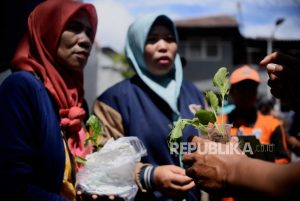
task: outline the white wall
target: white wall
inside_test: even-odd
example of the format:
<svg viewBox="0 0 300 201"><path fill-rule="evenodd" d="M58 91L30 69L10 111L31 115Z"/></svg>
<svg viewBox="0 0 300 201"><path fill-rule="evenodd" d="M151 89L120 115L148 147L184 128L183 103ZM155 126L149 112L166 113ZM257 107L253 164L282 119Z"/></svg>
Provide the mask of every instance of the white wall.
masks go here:
<svg viewBox="0 0 300 201"><path fill-rule="evenodd" d="M104 54L103 54L101 50L97 50L97 52L94 47L91 53L90 58L84 70L84 80L85 98L87 101L90 111L92 110L93 104L96 98L108 88L120 81L124 79L123 78L119 72L113 68L113 62L111 58Z"/></svg>

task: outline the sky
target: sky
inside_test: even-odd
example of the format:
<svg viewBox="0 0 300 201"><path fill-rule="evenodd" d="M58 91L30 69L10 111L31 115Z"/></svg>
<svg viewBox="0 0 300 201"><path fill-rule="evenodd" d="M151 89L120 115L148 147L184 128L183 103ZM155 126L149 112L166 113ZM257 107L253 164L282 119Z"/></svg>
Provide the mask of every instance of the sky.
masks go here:
<svg viewBox="0 0 300 201"><path fill-rule="evenodd" d="M83 0L89 2L95 5L98 13L98 26L96 38L97 43L102 47L110 47L119 52L123 52L127 30L130 24L137 18L145 14L155 13L168 15L172 20L178 20L199 17L222 15L228 15L234 17L240 25L240 31L243 36L249 38L266 38L270 37L275 28L275 23L277 19L284 18L284 22L277 27L274 35L275 39L289 40L296 39L300 39L300 0Z"/></svg>

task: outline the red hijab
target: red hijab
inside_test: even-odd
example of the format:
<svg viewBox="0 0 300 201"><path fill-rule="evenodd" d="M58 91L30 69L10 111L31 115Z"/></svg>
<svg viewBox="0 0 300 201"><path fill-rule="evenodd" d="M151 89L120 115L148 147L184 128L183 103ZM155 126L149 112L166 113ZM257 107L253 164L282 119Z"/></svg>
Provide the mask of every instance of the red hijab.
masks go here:
<svg viewBox="0 0 300 201"><path fill-rule="evenodd" d="M38 5L32 12L28 18L28 32L23 38L16 51L16 53L12 61L12 69L17 70L23 70L36 73L42 80L45 86L54 99L58 107L61 121L61 127L65 134L68 140L68 144L72 154L75 156L85 156L86 152L83 146L83 142L85 135L82 128L82 121L85 115L85 111L81 108L84 94L83 85L83 71L79 72L69 70L57 63L57 51L60 41L61 35L67 23L79 10L84 11L87 15L91 24L94 34L91 39L93 43L97 26L97 16L96 11L93 5L69 0L53 0L46 1Z"/></svg>

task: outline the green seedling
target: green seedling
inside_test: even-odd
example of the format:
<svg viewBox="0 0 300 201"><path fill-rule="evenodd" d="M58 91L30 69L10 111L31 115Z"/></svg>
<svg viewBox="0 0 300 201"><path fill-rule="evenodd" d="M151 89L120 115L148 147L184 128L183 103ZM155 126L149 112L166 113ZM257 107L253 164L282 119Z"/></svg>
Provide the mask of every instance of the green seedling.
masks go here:
<svg viewBox="0 0 300 201"><path fill-rule="evenodd" d="M93 152L94 152L98 151L101 147L101 140L102 136L104 133L103 128L101 124L99 119L94 115L91 115L87 121L86 124L87 129L88 127L87 136L87 137L84 143L84 147L86 148L90 142L93 146ZM85 164L84 163L86 162L86 159L78 156L76 156L75 159L76 162Z"/></svg>
<svg viewBox="0 0 300 201"><path fill-rule="evenodd" d="M168 144L171 149L171 144L175 142L181 142L182 138L182 132L185 126L189 125L193 126L201 131L207 134L207 125L210 123L215 124L216 128L220 133L224 133L224 128L222 127L218 128L216 124L218 111L219 111L219 104L217 95L211 90L205 93L205 98L211 107L211 111L204 110L200 109L195 113L195 117L192 119L181 119L176 122L170 133L168 137ZM221 97L221 113L222 115L221 120L223 124L223 114L225 98L229 93L229 73L226 67L221 67L214 76L213 80L213 84L218 90Z"/></svg>
<svg viewBox="0 0 300 201"><path fill-rule="evenodd" d="M103 136L103 129L99 119L94 115L91 115L88 120L87 119L86 125L89 129L88 136L86 140L85 141L84 145L85 147L87 146L89 142L94 146L94 151L98 151L101 147L100 145L102 134Z"/></svg>

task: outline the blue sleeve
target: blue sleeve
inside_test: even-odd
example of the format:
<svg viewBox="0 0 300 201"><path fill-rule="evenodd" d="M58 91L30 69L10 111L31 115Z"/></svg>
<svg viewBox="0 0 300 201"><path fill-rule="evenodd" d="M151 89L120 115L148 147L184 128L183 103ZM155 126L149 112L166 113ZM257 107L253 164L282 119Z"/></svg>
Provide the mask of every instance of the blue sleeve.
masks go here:
<svg viewBox="0 0 300 201"><path fill-rule="evenodd" d="M125 80L121 82L116 84L108 89L102 94L97 98L97 100L106 104L113 108L116 111L121 115L123 121L126 121L126 119L129 119L128 109L128 105L131 98L130 96L134 96L132 93L131 87L128 80ZM125 125L124 128L126 129Z"/></svg>
<svg viewBox="0 0 300 201"><path fill-rule="evenodd" d="M129 90L128 92L129 87L127 81L123 81L121 82L116 84L111 87L102 93L97 99L97 100L108 104L115 109L119 110L119 109L123 103L127 101ZM120 99L122 100L120 103Z"/></svg>
<svg viewBox="0 0 300 201"><path fill-rule="evenodd" d="M0 176L1 180L0 189L0 193L1 197L9 197L13 200L27 200L36 201L40 200L47 201L60 201L65 200L57 194L46 191L43 187L44 184L39 185L35 185L40 178L36 178L37 165L35 160L38 154L39 146L37 140L39 121L38 117L39 113L38 109L39 104L37 96L38 91L37 84L23 76L16 76L14 75L7 78L0 88L0 163ZM47 174L46 172L42 174Z"/></svg>

